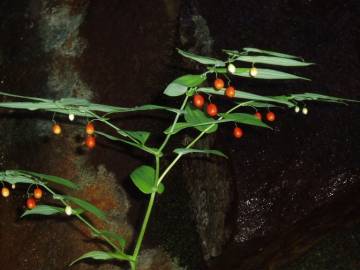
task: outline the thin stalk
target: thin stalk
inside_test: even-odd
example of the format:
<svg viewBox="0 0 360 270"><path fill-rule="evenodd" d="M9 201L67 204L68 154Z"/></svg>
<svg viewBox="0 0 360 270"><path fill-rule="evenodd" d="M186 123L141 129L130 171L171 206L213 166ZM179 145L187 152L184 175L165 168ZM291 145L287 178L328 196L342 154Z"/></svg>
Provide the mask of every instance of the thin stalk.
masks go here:
<svg viewBox="0 0 360 270"><path fill-rule="evenodd" d="M165 177L177 162L182 156L182 155L184 155L179 153L164 171L158 179L157 184L157 186L162 182ZM185 149L189 149L190 148L209 130L217 123L214 123L210 125L204 130L190 143L185 147ZM248 101L246 102L240 103L235 106L224 113L227 114L228 114L240 107L243 106L244 106L250 102L252 101ZM222 121L223 117L221 117L217 119Z"/></svg>
<svg viewBox="0 0 360 270"><path fill-rule="evenodd" d="M163 142L161 146L159 147L158 152L159 154L164 149L168 142L171 136L176 124L178 121L181 114L181 112L178 112L176 115L169 132ZM187 103L189 96L185 95L185 97L182 104L180 108L180 111L183 111Z"/></svg>
<svg viewBox="0 0 360 270"><path fill-rule="evenodd" d="M87 111L91 114L99 121L104 123L116 130L119 134L125 137L127 137L131 139L131 141L128 141L120 139L119 140L125 143L142 150L153 155L157 155L158 152L156 152L144 145L140 145L138 141L130 136L126 136L121 134L125 132L116 126L102 117L98 115L91 111Z"/></svg>
<svg viewBox="0 0 360 270"><path fill-rule="evenodd" d="M119 246L118 248L110 239L109 240L106 236L99 234L101 232L92 225L78 213L74 213L75 216L87 226L94 232L99 235L102 238L111 246L116 250L119 250ZM54 191L44 184L41 185L50 193L54 196L59 196ZM62 199L60 198L57 200L60 200L63 204L65 206L69 205Z"/></svg>

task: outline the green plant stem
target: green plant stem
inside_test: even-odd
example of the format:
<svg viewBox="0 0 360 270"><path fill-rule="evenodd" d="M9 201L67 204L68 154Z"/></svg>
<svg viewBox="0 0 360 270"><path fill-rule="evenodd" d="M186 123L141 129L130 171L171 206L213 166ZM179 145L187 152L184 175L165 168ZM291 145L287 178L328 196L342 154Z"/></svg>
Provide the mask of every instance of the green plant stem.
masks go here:
<svg viewBox="0 0 360 270"><path fill-rule="evenodd" d="M167 144L169 140L172 135L173 129L174 131L175 126L177 123L181 114L181 112L178 112L176 115L174 120L170 129L170 131L165 138L165 139L160 147L159 146L158 153L161 153L163 149L164 149ZM185 95L185 97L182 104L180 108L180 111L183 111L187 103L189 96Z"/></svg>
<svg viewBox="0 0 360 270"><path fill-rule="evenodd" d="M139 142L130 136L124 135L123 135L124 131L123 131L113 124L107 120L91 111L88 111L88 114L89 113L99 121L104 123L116 130L117 133L123 136L131 139L131 141L127 141L122 139L118 139L121 141L132 146L142 150L148 153L153 155L157 155L158 151L155 152L155 151L151 149L144 145L140 144L139 143Z"/></svg>
<svg viewBox="0 0 360 270"><path fill-rule="evenodd" d="M88 226L90 230L91 230L101 237L102 238L111 246L116 250L119 250L119 246L118 248L110 239L109 240L106 236L99 234L101 232L92 225L84 218L79 214L78 213L74 213L75 216L87 226ZM60 196L54 192L54 191L44 184L41 184L46 190L54 196ZM65 206L69 205L62 199L60 198L57 200L60 200L63 204Z"/></svg>
<svg viewBox="0 0 360 270"><path fill-rule="evenodd" d="M161 175L158 179L157 184L158 187L165 177L177 162L182 156L182 154L177 154L177 155L174 159L168 166ZM211 124L204 130L191 142L184 148L187 149L188 149L192 147L205 133L213 127L216 123L212 123L214 124ZM243 106L244 106L251 102L252 101L248 101L246 102L240 103L235 106L224 113L227 114L228 114L240 107ZM219 117L218 120L222 120L223 118L224 117Z"/></svg>

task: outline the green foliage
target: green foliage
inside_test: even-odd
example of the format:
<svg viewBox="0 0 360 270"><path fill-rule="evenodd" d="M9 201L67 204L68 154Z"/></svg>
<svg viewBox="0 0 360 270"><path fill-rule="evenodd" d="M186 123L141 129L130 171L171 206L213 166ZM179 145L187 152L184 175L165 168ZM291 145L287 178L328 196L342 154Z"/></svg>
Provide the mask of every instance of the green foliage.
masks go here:
<svg viewBox="0 0 360 270"><path fill-rule="evenodd" d="M106 214L101 210L92 204L88 202L78 198L70 196L66 195L68 196L63 196L63 199L70 202L75 204L81 208L82 209L91 213L100 219L105 220L106 218Z"/></svg>
<svg viewBox="0 0 360 270"><path fill-rule="evenodd" d="M220 156L226 158L228 158L225 154L218 150L204 149L182 148L175 148L173 152L177 154L182 155L193 153L210 154Z"/></svg>
<svg viewBox="0 0 360 270"><path fill-rule="evenodd" d="M129 261L130 260L129 257L124 255L120 253L109 252L99 251L92 251L87 253L86 253L77 259L72 262L69 266L71 266L81 260L85 259L104 260L125 260Z"/></svg>
<svg viewBox="0 0 360 270"><path fill-rule="evenodd" d="M93 236L98 237L102 237L104 236L108 238L116 241L119 246L120 246L121 250L124 250L126 244L126 240L121 236L113 232L109 231L96 231L98 232L93 232Z"/></svg>
<svg viewBox="0 0 360 270"><path fill-rule="evenodd" d="M59 194L53 191L49 185L56 184L72 189L77 189L78 185L69 180L56 176L21 170L8 170L0 173L0 181L12 184L17 183L42 186L52 195L54 200L66 207L75 204L78 208L71 212L91 230L93 236L102 239L111 247L111 251L91 251L76 259L73 264L83 259L104 260L125 260L129 262L132 270L136 270L136 263L155 199L158 193L164 192L163 180L182 157L188 154L196 154L215 155L227 158L225 154L218 150L193 148L199 140L207 134L216 132L221 124L228 123L234 123L264 128L272 128L251 114L241 112L242 107L265 108L275 107L288 108L293 108L298 102L313 101L338 103L357 102L352 100L313 93L291 94L279 96L259 95L248 91L236 90L233 100L224 99L234 105L228 110L220 113L215 117L210 117L203 111L192 106L188 98L197 93L214 98L224 98L224 89L216 90L207 86L207 77L223 76L229 80L229 76L237 76L252 79L282 80L309 80L306 78L277 69L277 66L282 68L295 67L306 67L314 64L296 56L254 48L244 48L240 51L234 50L224 50L227 59L221 60L206 56L198 55L178 49L179 54L186 58L195 62L199 68L203 68L203 74L188 74L180 77L169 83L163 94L170 97L185 96L180 109L150 104L130 108L117 106L92 103L88 100L76 98L63 98L59 100L52 100L34 97L30 97L0 92L1 95L16 101L0 102L0 108L11 109L38 110L62 114L73 114L91 121L96 120L114 130L108 134L102 131L96 130L95 134L112 141L121 142L152 155L154 159L154 166L143 165L135 169L130 175L132 182L143 193L149 195L149 201L141 228L131 255L127 255L124 250L126 243L123 237L113 232L97 229L81 214L85 211L92 214L101 220L106 220L106 215L103 211L87 201L71 196ZM148 131L126 130L116 126L113 122L114 114L158 110L176 114L171 126L164 130L165 138L160 146L148 146L150 134ZM161 159L171 137L175 134L187 128L193 128L198 134L192 141L185 146L176 148L168 152L175 155L174 159L163 169ZM64 207L42 204L30 210L26 210L22 216L67 214ZM249 63L255 68L255 65L271 65L273 69L256 67L256 72L250 72ZM227 67L229 63L236 64L235 69Z"/></svg>
<svg viewBox="0 0 360 270"><path fill-rule="evenodd" d="M33 172L22 170L17 171L21 173L22 173L26 176L34 177L39 180L42 181L48 181L57 184L62 185L68 188L73 189L78 189L79 187L78 185L67 179L62 178L57 176L49 175Z"/></svg>
<svg viewBox="0 0 360 270"><path fill-rule="evenodd" d="M158 192L161 193L164 191L164 187L161 183L158 189L155 175L155 169L151 167L146 165L142 165L134 170L130 175L131 178L136 187L142 192L146 194L150 194L154 192Z"/></svg>

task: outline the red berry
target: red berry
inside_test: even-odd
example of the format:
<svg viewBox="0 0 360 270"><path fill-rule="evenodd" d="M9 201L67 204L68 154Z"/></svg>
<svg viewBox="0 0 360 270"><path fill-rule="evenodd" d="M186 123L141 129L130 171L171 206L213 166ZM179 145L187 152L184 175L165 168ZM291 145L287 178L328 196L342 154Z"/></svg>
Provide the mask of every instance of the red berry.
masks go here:
<svg viewBox="0 0 360 270"><path fill-rule="evenodd" d="M95 128L94 129L94 124L92 122L88 122L90 123L87 123L86 128L86 132L89 136L90 135L94 134Z"/></svg>
<svg viewBox="0 0 360 270"><path fill-rule="evenodd" d="M271 112L268 112L266 116L267 120L271 122L275 121L275 117L276 118L274 113L270 111Z"/></svg>
<svg viewBox="0 0 360 270"><path fill-rule="evenodd" d="M230 98L233 98L235 95L235 88L232 86L228 86L225 91L225 95Z"/></svg>
<svg viewBox="0 0 360 270"><path fill-rule="evenodd" d="M29 197L31 198L28 198L26 202L27 208L32 209L36 207L36 202L34 198L33 197Z"/></svg>
<svg viewBox="0 0 360 270"><path fill-rule="evenodd" d="M220 90L220 89L224 88L224 81L222 79L218 78L214 81L214 87L216 90Z"/></svg>
<svg viewBox="0 0 360 270"><path fill-rule="evenodd" d="M36 199L40 199L41 198L43 194L42 189L38 188L35 188L34 191L34 196Z"/></svg>
<svg viewBox="0 0 360 270"><path fill-rule="evenodd" d="M262 120L262 116L261 113L257 112L255 113L255 117L261 121Z"/></svg>
<svg viewBox="0 0 360 270"><path fill-rule="evenodd" d="M204 97L202 95L198 94L197 94L193 96L193 105L198 108L201 109L203 107L204 103Z"/></svg>
<svg viewBox="0 0 360 270"><path fill-rule="evenodd" d="M243 132L241 128L239 127L235 127L233 131L233 135L234 137L239 139L240 138L243 136Z"/></svg>
<svg viewBox="0 0 360 270"><path fill-rule="evenodd" d="M93 149L96 145L96 140L94 136L89 135L89 137L88 135L85 141L86 146L90 149Z"/></svg>
<svg viewBox="0 0 360 270"><path fill-rule="evenodd" d="M215 104L211 103L210 102L207 106L207 114L212 117L216 116L218 112L217 106Z"/></svg>

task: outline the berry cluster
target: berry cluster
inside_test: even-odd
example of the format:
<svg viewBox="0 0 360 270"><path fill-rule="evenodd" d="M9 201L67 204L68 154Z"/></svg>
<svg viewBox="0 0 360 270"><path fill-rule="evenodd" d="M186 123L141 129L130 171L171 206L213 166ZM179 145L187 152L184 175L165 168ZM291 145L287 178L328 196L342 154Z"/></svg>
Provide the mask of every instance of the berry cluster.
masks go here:
<svg viewBox="0 0 360 270"><path fill-rule="evenodd" d="M84 143L87 147L87 148L91 150L92 149L96 146L96 139L94 135L95 131L95 128L93 123L92 122L88 122L85 128L85 131L87 135ZM58 135L60 135L62 131L61 126L57 123L55 122L52 127L52 130L53 134ZM69 118L71 121L75 118L71 117L74 114L71 114L70 113Z"/></svg>
<svg viewBox="0 0 360 270"><path fill-rule="evenodd" d="M225 96L229 98L234 98L236 94L236 90L235 90L234 86L229 85L225 90L224 89L225 84L223 79L218 78L214 80L213 86L215 90L220 91L224 91ZM199 109L203 109L205 104L205 99L202 94L197 93L193 97L193 105ZM210 117L214 117L218 115L218 108L215 103L209 102L206 106L206 112ZM243 131L240 127L236 126L233 131L233 136L238 139L243 136ZM266 115L266 120L270 122L275 121L276 117L275 113L269 110ZM254 115L258 120L262 121L262 114L257 111ZM256 68L254 67L250 70L252 70L252 76L256 76L257 72ZM305 107L302 112L306 115L307 109ZM227 69L231 69L231 63ZM306 109L306 114L304 110Z"/></svg>
<svg viewBox="0 0 360 270"><path fill-rule="evenodd" d="M37 201L41 199L43 195L43 192L41 188L37 187L33 190L33 193L31 194L28 193L28 197L26 201L26 206L28 209L32 209L36 207ZM10 195L10 190L8 187L4 186L3 186L1 190L1 195L5 198L9 197ZM15 184L13 184L11 189L15 189L16 188Z"/></svg>

